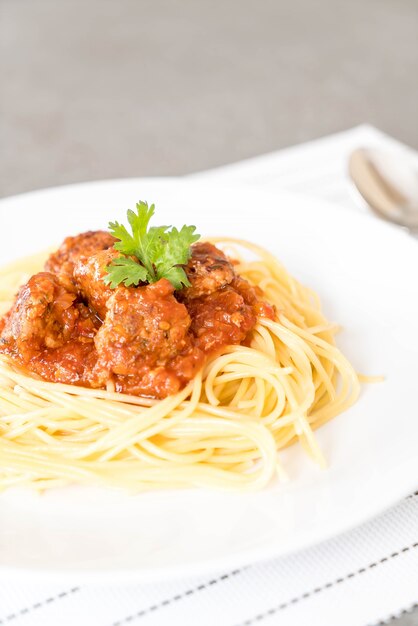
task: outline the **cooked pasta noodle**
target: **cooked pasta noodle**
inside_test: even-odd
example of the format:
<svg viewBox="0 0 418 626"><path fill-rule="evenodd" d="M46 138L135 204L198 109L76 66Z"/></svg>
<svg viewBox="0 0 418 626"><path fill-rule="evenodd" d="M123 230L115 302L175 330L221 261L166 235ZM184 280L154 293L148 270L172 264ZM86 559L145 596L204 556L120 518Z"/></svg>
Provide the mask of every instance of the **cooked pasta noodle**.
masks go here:
<svg viewBox="0 0 418 626"><path fill-rule="evenodd" d="M359 380L353 368L334 343L334 334L339 329L324 318L317 295L298 283L271 254L254 244L227 238L210 239L232 253L238 274L263 290L265 299L276 306L277 316L274 321L260 316L249 345L231 345L210 358L200 373L181 391L162 400L155 400L113 392L112 383L104 390L46 382L24 371L5 357L0 357L0 486L29 485L40 490L70 483L78 483L121 487L133 492L151 489L191 486L246 490L263 488L274 476L285 478L285 469L280 465L279 450L298 441L320 466L326 464L312 431L353 405L359 395ZM40 269L46 257L45 253L25 259L0 270L0 315L9 309L19 285ZM244 250L245 260L239 256L238 250Z"/></svg>

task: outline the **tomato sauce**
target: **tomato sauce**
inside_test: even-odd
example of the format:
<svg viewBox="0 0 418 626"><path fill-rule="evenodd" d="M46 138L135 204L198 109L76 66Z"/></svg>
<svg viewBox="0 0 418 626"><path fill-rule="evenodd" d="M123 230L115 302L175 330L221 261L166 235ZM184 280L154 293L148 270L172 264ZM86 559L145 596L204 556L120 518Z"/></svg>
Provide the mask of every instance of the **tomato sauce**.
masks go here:
<svg viewBox="0 0 418 626"><path fill-rule="evenodd" d="M192 256L185 270L191 286L176 292L168 280L162 279L155 283L129 288L122 285L112 290L102 281L106 265L114 256L113 239L100 231L90 232L65 239L60 249L49 258L43 272L36 274L19 290L12 308L0 321L0 352L4 353L47 381L105 389L109 385L117 391L156 398L163 398L177 392L195 377L209 355L220 351L225 345L246 343L260 315L274 319L274 307L263 301L261 291L237 275L232 265L222 252L210 243L197 243L192 248Z"/></svg>

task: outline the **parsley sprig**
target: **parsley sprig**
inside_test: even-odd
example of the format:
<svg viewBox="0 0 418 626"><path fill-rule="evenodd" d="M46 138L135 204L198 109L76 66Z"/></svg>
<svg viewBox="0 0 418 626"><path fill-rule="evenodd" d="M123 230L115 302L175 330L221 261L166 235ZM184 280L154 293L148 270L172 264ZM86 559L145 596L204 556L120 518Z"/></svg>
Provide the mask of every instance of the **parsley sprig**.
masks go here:
<svg viewBox="0 0 418 626"><path fill-rule="evenodd" d="M138 202L136 206L136 212L132 210L127 210L127 218L132 231L130 234L126 227L118 222L109 222L109 231L118 241L114 244L114 248L122 253L107 266L104 280L112 289L123 283L127 287L146 282L153 283L163 278L168 279L177 290L190 285L183 267L189 260L191 253L190 246L199 239L200 235L195 233L196 227L184 225L179 231L176 227L167 226L149 227L149 223L155 211L154 203L149 207L147 202Z"/></svg>

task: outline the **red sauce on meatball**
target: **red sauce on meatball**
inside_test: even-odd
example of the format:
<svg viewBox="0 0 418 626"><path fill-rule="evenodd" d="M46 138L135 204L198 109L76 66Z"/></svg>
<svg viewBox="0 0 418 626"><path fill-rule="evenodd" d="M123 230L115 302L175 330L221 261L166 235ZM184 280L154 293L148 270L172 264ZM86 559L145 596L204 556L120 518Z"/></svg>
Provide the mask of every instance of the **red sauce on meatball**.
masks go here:
<svg viewBox="0 0 418 626"><path fill-rule="evenodd" d="M44 271L35 275L19 290L12 308L0 321L0 350L46 380L103 389L110 380L117 391L156 398L163 398L177 392L193 379L209 355L222 349L224 345L239 344L247 340L259 316L274 318L274 308L262 300L262 292L237 275L233 266L223 252L210 243L198 243L192 246L192 255L185 269L191 286L176 292L168 280L163 279L153 284L128 288L122 285L113 290L103 282L105 267L118 254L113 248L114 238L101 231L90 231L74 237L68 237L46 263Z"/></svg>

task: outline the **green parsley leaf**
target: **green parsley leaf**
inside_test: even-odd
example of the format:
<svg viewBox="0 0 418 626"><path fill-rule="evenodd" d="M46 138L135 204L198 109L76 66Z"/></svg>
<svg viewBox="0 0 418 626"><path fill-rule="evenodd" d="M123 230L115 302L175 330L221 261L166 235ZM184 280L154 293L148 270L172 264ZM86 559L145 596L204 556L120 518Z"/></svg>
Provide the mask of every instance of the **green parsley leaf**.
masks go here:
<svg viewBox="0 0 418 626"><path fill-rule="evenodd" d="M131 235L125 226L115 222L109 223L109 229L112 235L119 240L113 247L124 255L115 259L106 268L105 282L113 288L122 283L128 286L137 285L141 282L153 283L163 278L168 279L177 290L190 285L183 267L189 260L191 253L190 246L201 237L195 233L195 226L184 226L179 230L169 226L149 227L149 223L155 211L153 203L149 208L147 202L139 202L136 206L136 212L128 209L127 216L132 233Z"/></svg>
<svg viewBox="0 0 418 626"><path fill-rule="evenodd" d="M113 289L122 283L127 287L138 284L147 280L147 269L131 258L122 256L113 260L111 264L106 268L107 274L103 280L107 284Z"/></svg>
<svg viewBox="0 0 418 626"><path fill-rule="evenodd" d="M184 271L179 265L183 265L188 262L190 255L190 247L199 237L195 232L195 226L186 226L185 224L179 232L174 226L169 232L165 233L165 239L159 255L155 262L158 274L160 278L165 277L173 284L176 289L180 289L184 286L191 286Z"/></svg>

